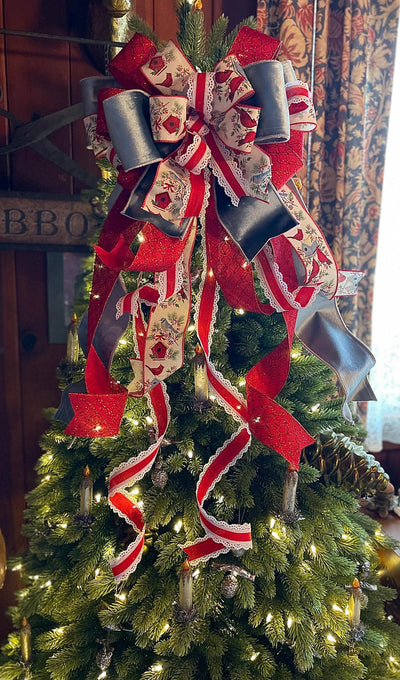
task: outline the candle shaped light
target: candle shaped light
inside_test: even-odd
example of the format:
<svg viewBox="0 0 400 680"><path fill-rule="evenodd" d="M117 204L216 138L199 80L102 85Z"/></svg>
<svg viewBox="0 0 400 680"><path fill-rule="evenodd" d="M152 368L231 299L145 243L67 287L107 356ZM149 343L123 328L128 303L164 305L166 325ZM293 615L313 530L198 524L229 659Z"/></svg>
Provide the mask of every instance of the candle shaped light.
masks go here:
<svg viewBox="0 0 400 680"><path fill-rule="evenodd" d="M355 578L350 589L350 598L348 608L348 619L350 624L352 628L356 627L360 624L361 610L361 603L363 598L363 594L361 589L359 580Z"/></svg>
<svg viewBox="0 0 400 680"><path fill-rule="evenodd" d="M283 513L291 514L295 512L296 500L296 495L298 480L298 473L295 467L289 463L285 476L283 494L282 509Z"/></svg>
<svg viewBox="0 0 400 680"><path fill-rule="evenodd" d="M207 372L206 359L201 345L198 343L195 348L195 356L193 361L194 371L194 376L195 396L197 401L203 403L207 401L209 397L208 381Z"/></svg>
<svg viewBox="0 0 400 680"><path fill-rule="evenodd" d="M73 364L77 363L79 355L79 341L78 332L77 315L74 313L71 318L70 324L68 328L67 345L67 362Z"/></svg>
<svg viewBox="0 0 400 680"><path fill-rule="evenodd" d="M80 515L85 516L90 515L92 507L93 497L93 479L91 475L90 469L87 464L83 472L83 475L80 486Z"/></svg>
<svg viewBox="0 0 400 680"><path fill-rule="evenodd" d="M179 591L179 600L180 608L188 612L192 609L193 604L192 597L192 582L193 584L192 570L189 561L185 560L182 566L180 574Z"/></svg>
<svg viewBox="0 0 400 680"><path fill-rule="evenodd" d="M21 654L22 662L26 664L30 662L31 656L31 627L26 618L24 617L21 622L20 636L20 640Z"/></svg>

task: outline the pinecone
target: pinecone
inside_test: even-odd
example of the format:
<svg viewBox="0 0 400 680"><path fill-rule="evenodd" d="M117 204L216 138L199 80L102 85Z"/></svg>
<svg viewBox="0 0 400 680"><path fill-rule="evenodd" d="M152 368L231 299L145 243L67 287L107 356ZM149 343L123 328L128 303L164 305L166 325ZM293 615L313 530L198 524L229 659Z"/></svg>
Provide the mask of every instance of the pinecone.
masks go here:
<svg viewBox="0 0 400 680"><path fill-rule="evenodd" d="M313 444L302 450L302 461L320 470L321 474L321 479L328 486L332 484L342 487L359 495L372 495L385 489L389 481L389 477L376 459L364 450L363 446L352 441L346 436L328 430L321 433Z"/></svg>
<svg viewBox="0 0 400 680"><path fill-rule="evenodd" d="M233 573L228 573L223 579L221 583L221 589L222 595L226 598L230 598L234 597L238 587L238 581L236 577Z"/></svg>
<svg viewBox="0 0 400 680"><path fill-rule="evenodd" d="M166 485L168 480L168 476L167 472L163 468L163 463L161 459L156 461L154 468L151 473L151 479L153 484L156 488L163 489Z"/></svg>

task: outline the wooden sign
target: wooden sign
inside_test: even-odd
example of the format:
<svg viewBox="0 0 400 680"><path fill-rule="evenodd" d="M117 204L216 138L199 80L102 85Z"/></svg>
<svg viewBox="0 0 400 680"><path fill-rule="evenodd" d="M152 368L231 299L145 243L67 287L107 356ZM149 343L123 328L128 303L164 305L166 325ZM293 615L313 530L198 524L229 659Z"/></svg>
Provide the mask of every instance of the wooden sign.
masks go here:
<svg viewBox="0 0 400 680"><path fill-rule="evenodd" d="M69 249L88 245L88 237L98 228L91 203L82 201L76 198L67 196L60 200L48 195L42 196L38 194L33 195L9 193L1 193L0 198L0 248L25 247L43 247L54 246Z"/></svg>

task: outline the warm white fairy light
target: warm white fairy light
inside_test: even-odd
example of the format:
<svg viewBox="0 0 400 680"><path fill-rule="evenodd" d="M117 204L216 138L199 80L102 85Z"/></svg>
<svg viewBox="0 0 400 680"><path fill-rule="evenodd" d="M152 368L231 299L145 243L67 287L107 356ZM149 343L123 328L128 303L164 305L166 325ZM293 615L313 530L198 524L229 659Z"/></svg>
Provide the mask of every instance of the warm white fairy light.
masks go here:
<svg viewBox="0 0 400 680"><path fill-rule="evenodd" d="M95 499L98 504L101 501L102 495L101 493L96 493L95 495Z"/></svg>
<svg viewBox="0 0 400 680"><path fill-rule="evenodd" d="M245 310L243 308L239 308L238 310L237 308L237 312L239 315L243 315L245 314Z"/></svg>
<svg viewBox="0 0 400 680"><path fill-rule="evenodd" d="M390 615L386 618L390 621L394 620L393 619L393 616L391 615Z"/></svg>
<svg viewBox="0 0 400 680"><path fill-rule="evenodd" d="M95 577L97 577L100 573L100 568L96 568L94 574L95 572Z"/></svg>
<svg viewBox="0 0 400 680"><path fill-rule="evenodd" d="M238 384L242 387L246 385L246 383L245 379L241 379Z"/></svg>
<svg viewBox="0 0 400 680"><path fill-rule="evenodd" d="M333 604L332 606L332 610L338 612L343 613L343 609L339 606L337 604Z"/></svg>
<svg viewBox="0 0 400 680"><path fill-rule="evenodd" d="M310 410L313 412L317 412L320 406L320 403L316 403L318 404L313 405Z"/></svg>
<svg viewBox="0 0 400 680"><path fill-rule="evenodd" d="M316 556L317 552L317 549L315 545L311 543L310 550L313 556Z"/></svg>
<svg viewBox="0 0 400 680"><path fill-rule="evenodd" d="M123 345L127 345L127 340L125 339L120 339L119 342L119 344Z"/></svg>
<svg viewBox="0 0 400 680"><path fill-rule="evenodd" d="M196 569L193 573L193 578L198 578L198 577L200 574L200 569Z"/></svg>
<svg viewBox="0 0 400 680"><path fill-rule="evenodd" d="M93 294L93 299L99 299L100 297L100 295L98 294Z"/></svg>
<svg viewBox="0 0 400 680"><path fill-rule="evenodd" d="M223 503L224 499L224 496L222 495L218 497L218 501L219 503Z"/></svg>
<svg viewBox="0 0 400 680"><path fill-rule="evenodd" d="M248 264L247 260L246 262L245 260L242 265L243 268L247 268Z"/></svg>
<svg viewBox="0 0 400 680"><path fill-rule="evenodd" d="M132 421L132 422L134 426L138 426L139 425L139 421L135 419Z"/></svg>
<svg viewBox="0 0 400 680"><path fill-rule="evenodd" d="M272 537L278 540L282 539L281 538L281 537L277 531L272 531L271 533Z"/></svg>
<svg viewBox="0 0 400 680"><path fill-rule="evenodd" d="M174 528L175 532L178 533L179 533L182 528L183 524L182 520L180 519L175 523Z"/></svg>
<svg viewBox="0 0 400 680"><path fill-rule="evenodd" d="M170 626L168 622L164 625L163 630L165 632L167 632L169 630Z"/></svg>
<svg viewBox="0 0 400 680"><path fill-rule="evenodd" d="M275 526L276 520L273 516L270 520L269 524L271 529Z"/></svg>
<svg viewBox="0 0 400 680"><path fill-rule="evenodd" d="M290 629L293 623L293 621L292 617L289 616L287 620L287 625L288 629Z"/></svg>
<svg viewBox="0 0 400 680"><path fill-rule="evenodd" d="M326 637L326 638L329 642L334 643L336 642L336 638L331 634L329 633Z"/></svg>
<svg viewBox="0 0 400 680"><path fill-rule="evenodd" d="M131 490L131 494L135 496L140 494L140 488L137 486L136 486Z"/></svg>
<svg viewBox="0 0 400 680"><path fill-rule="evenodd" d="M211 401L215 401L216 400L216 396L213 394L211 394L209 398L210 398Z"/></svg>
<svg viewBox="0 0 400 680"><path fill-rule="evenodd" d="M45 481L49 481L50 479L50 475L46 475L44 478Z"/></svg>
<svg viewBox="0 0 400 680"><path fill-rule="evenodd" d="M94 430L97 432L101 431L102 427L99 423L98 426L97 424L94 428Z"/></svg>
<svg viewBox="0 0 400 680"><path fill-rule="evenodd" d="M163 670L163 668L162 664L159 663L154 665L151 668L151 670L155 672L159 672Z"/></svg>
<svg viewBox="0 0 400 680"><path fill-rule="evenodd" d="M345 611L345 615L348 616L350 612L349 607L346 607Z"/></svg>
<svg viewBox="0 0 400 680"><path fill-rule="evenodd" d="M68 525L67 523L63 523L59 525L61 529L62 528L65 529L69 526Z"/></svg>
<svg viewBox="0 0 400 680"><path fill-rule="evenodd" d="M193 332L195 329L195 325L191 324L192 325L189 325L187 330L190 332Z"/></svg>
<svg viewBox="0 0 400 680"><path fill-rule="evenodd" d="M268 614L266 618L266 622L269 623L270 623L273 618L273 616L271 612L269 613Z"/></svg>
<svg viewBox="0 0 400 680"><path fill-rule="evenodd" d="M259 655L259 652L255 652L251 655L250 659L251 661L255 661Z"/></svg>
<svg viewBox="0 0 400 680"><path fill-rule="evenodd" d="M193 456L193 449L192 451L191 449L187 451L187 455L189 459L190 457L190 460Z"/></svg>
<svg viewBox="0 0 400 680"><path fill-rule="evenodd" d="M343 533L341 537L343 540L347 540L349 539L349 535L344 533Z"/></svg>
<svg viewBox="0 0 400 680"><path fill-rule="evenodd" d="M140 242L144 242L144 238L142 234L140 232L138 235L138 239Z"/></svg>
<svg viewBox="0 0 400 680"><path fill-rule="evenodd" d="M300 356L300 352L294 351L291 353L291 357L293 358L296 358Z"/></svg>
<svg viewBox="0 0 400 680"><path fill-rule="evenodd" d="M97 680L102 680L107 677L107 673L106 671L102 671L98 676Z"/></svg>
<svg viewBox="0 0 400 680"><path fill-rule="evenodd" d="M212 270L211 268L208 272L208 275L211 279L214 275Z"/></svg>
<svg viewBox="0 0 400 680"><path fill-rule="evenodd" d="M115 598L123 602L124 601L126 600L126 594L125 592L115 593Z"/></svg>
<svg viewBox="0 0 400 680"><path fill-rule="evenodd" d="M145 418L147 423L150 425L153 423L153 419L149 416L145 416L147 417Z"/></svg>
<svg viewBox="0 0 400 680"><path fill-rule="evenodd" d="M64 628L62 627L54 629L54 632L60 635L61 634L64 632Z"/></svg>
<svg viewBox="0 0 400 680"><path fill-rule="evenodd" d="M14 571L18 571L22 569L22 564L20 563L16 565L12 568L13 573Z"/></svg>
<svg viewBox="0 0 400 680"><path fill-rule="evenodd" d="M46 581L43 587L47 587L47 588L51 586L52 585L52 581L51 580L47 580L49 581Z"/></svg>
<svg viewBox="0 0 400 680"><path fill-rule="evenodd" d="M144 505L144 503L142 500L137 502L137 506L141 509L143 509Z"/></svg>

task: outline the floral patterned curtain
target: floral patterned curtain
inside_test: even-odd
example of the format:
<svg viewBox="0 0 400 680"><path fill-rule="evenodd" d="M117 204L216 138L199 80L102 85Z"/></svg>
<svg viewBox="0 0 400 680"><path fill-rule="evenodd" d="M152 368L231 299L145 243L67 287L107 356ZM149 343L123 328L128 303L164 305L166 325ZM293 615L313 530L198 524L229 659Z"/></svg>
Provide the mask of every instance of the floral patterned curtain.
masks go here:
<svg viewBox="0 0 400 680"><path fill-rule="evenodd" d="M386 142L398 21L399 0L257 0L257 16L259 29L282 40L282 57L291 60L300 80L311 83L318 124L308 144L308 168L303 169L303 179L311 212L329 240L340 268L364 270L367 276L360 283L358 296L341 299L341 310L347 324L360 339L369 344L373 285Z"/></svg>

